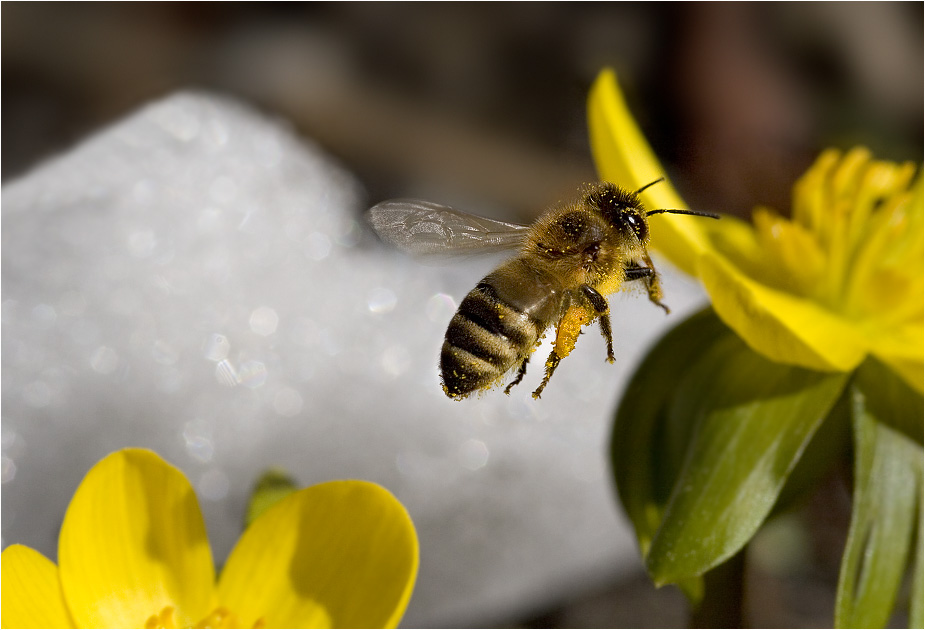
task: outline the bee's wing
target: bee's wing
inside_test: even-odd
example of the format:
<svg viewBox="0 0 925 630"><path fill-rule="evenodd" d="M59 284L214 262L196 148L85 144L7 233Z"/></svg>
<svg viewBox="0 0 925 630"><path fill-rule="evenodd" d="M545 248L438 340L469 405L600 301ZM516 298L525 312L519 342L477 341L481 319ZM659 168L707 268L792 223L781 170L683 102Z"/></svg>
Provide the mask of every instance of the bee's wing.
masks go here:
<svg viewBox="0 0 925 630"><path fill-rule="evenodd" d="M370 209L368 215L370 223L381 238L408 253L419 256L473 253L477 251L495 251L515 248L521 245L530 227L523 225L498 221L466 213L441 204L421 200L407 199L397 199L381 202Z"/></svg>

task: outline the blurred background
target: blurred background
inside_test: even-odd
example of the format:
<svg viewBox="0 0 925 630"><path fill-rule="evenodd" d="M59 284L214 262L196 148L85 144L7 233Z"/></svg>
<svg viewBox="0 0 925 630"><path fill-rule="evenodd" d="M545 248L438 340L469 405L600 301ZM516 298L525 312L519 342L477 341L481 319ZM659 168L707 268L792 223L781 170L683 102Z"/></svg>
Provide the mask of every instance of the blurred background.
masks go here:
<svg viewBox="0 0 925 630"><path fill-rule="evenodd" d="M922 151L922 6L918 3L734 4L584 4L576 3L457 4L325 3L297 4L12 4L3 7L3 180L15 176L40 159L154 98L191 85L238 96L290 121L361 175L373 199L408 191L409 187L453 188L529 215L594 176L586 139L585 100L590 83L604 65L616 68L639 120L684 195L694 206L743 214L759 203L787 211L789 186L822 147L864 143L885 159L919 159Z"/></svg>
<svg viewBox="0 0 925 630"><path fill-rule="evenodd" d="M603 66L615 67L636 116L678 188L692 207L747 216L756 204L788 212L790 186L823 147L865 144L880 158L921 161L923 130L923 7L922 3L602 4L559 3L475 4L314 3L310 4L153 4L3 3L2 10L2 179L4 183L145 103L184 88L203 89L245 100L318 142L361 179L371 202L396 195L479 200L526 221L596 176L588 148L584 105L590 84ZM834 480L825 493L757 539L746 595L755 626L829 627L850 491ZM639 571L638 576L519 618L496 621L512 627L676 626L685 624L684 598L671 589L656 591Z"/></svg>

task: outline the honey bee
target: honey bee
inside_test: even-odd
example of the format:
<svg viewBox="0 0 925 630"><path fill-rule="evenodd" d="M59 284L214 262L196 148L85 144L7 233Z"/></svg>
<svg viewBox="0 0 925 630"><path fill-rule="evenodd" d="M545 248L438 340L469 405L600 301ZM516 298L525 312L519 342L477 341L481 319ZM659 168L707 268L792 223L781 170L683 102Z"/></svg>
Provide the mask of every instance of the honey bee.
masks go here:
<svg viewBox="0 0 925 630"><path fill-rule="evenodd" d="M676 209L645 210L638 194L661 181L662 177L632 192L606 182L585 186L578 199L553 207L529 226L504 222L468 214L439 204L418 200L400 199L381 202L369 210L369 221L382 239L413 255L450 254L518 248L520 252L490 273L463 299L449 324L441 350L440 367L443 390L451 398L461 400L477 390L489 389L502 381L506 374L516 368L517 374L504 390L507 395L524 378L530 357L551 325L556 327L555 345L545 364L544 378L532 395L538 399L563 358L571 353L583 326L598 322L607 346L607 362L615 362L608 300L604 298L628 282L642 282L652 303L669 312L662 300L660 278L646 249L649 241L648 217L662 213L683 214L719 218L716 214Z"/></svg>

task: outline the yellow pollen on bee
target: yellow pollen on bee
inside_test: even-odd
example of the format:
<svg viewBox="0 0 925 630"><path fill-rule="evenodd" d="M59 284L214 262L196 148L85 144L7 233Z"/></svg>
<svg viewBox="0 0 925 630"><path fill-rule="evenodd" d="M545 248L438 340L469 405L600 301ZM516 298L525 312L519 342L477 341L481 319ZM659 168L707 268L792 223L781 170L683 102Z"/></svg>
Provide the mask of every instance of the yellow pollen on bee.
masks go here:
<svg viewBox="0 0 925 630"><path fill-rule="evenodd" d="M555 344L555 351L560 359L564 358L569 355L574 348L582 327L590 323L595 317L585 308L573 305L567 311L560 321L557 327L557 334Z"/></svg>

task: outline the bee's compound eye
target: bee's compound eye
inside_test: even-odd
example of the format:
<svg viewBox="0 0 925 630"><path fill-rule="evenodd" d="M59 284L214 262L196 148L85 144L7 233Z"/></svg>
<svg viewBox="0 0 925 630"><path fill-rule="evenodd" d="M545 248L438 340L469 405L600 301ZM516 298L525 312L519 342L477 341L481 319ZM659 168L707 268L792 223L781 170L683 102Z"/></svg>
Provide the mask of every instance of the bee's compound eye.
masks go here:
<svg viewBox="0 0 925 630"><path fill-rule="evenodd" d="M643 241L647 236L647 227L645 221L635 213L630 212L625 215L625 223L631 228L638 239Z"/></svg>

